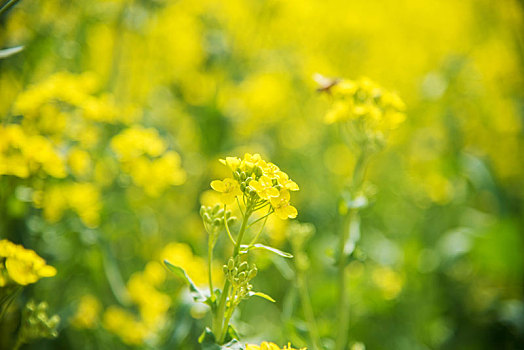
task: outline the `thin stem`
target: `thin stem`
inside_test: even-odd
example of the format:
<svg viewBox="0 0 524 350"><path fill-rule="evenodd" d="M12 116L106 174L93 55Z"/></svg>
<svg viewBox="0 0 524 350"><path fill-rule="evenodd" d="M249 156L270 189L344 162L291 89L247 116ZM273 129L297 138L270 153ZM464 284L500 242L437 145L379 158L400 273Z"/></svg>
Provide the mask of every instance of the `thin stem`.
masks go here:
<svg viewBox="0 0 524 350"><path fill-rule="evenodd" d="M9 0L5 5L0 8L0 16L5 12L8 10L18 2L20 0Z"/></svg>
<svg viewBox="0 0 524 350"><path fill-rule="evenodd" d="M271 208L269 209L267 214L257 219L248 225L248 229L249 228L258 222L266 218L267 220L267 218L272 212L271 213Z"/></svg>
<svg viewBox="0 0 524 350"><path fill-rule="evenodd" d="M214 299L214 291L212 279L212 270L213 250L214 246L213 242L213 238L211 234L209 235L208 244L208 277L209 281L210 295L212 299L213 301Z"/></svg>
<svg viewBox="0 0 524 350"><path fill-rule="evenodd" d="M230 231L227 220L226 215L226 206L224 203L224 225L226 229L228 236L233 244L233 245L237 246L235 245L237 244Z"/></svg>
<svg viewBox="0 0 524 350"><path fill-rule="evenodd" d="M346 264L345 247L346 243L350 237L350 230L352 226L352 222L358 218L358 208L350 208L344 219L338 249L338 264L339 286L338 317L338 331L335 350L345 350L348 340L349 314L349 298L347 289L348 279L346 272ZM358 191L362 185L364 179L366 162L369 153L362 150L356 162L351 185L352 195Z"/></svg>
<svg viewBox="0 0 524 350"><path fill-rule="evenodd" d="M213 333L220 336L225 326L227 330L229 319L227 323L223 322L227 304L227 298L230 291L231 286L229 280L226 279L220 300L218 306L218 310L215 318L213 324ZM236 243L234 247L233 256L234 258L239 254L241 242L247 227L247 223L251 214L252 214L251 206L247 205Z"/></svg>
<svg viewBox="0 0 524 350"><path fill-rule="evenodd" d="M226 336L230 320L233 314L234 310L236 306L234 302L236 298L237 289L235 287L233 291L233 292L229 299L230 301L230 305L226 313L225 320L224 322L225 326L222 330L222 334L220 335L219 342L220 343L224 341Z"/></svg>
<svg viewBox="0 0 524 350"><path fill-rule="evenodd" d="M4 315L7 311L12 302L15 300L19 293L22 289L22 287L17 287L10 296L3 301L2 309L0 315L0 320L2 319Z"/></svg>
<svg viewBox="0 0 524 350"><path fill-rule="evenodd" d="M251 246L252 245L258 240L258 238L262 232L264 228L268 218L273 212L274 211L270 208L268 211L268 215L267 213L263 218L265 218L265 219L259 231L252 240L249 245Z"/></svg>
<svg viewBox="0 0 524 350"><path fill-rule="evenodd" d="M307 287L305 277L303 271L299 270L297 266L297 288L298 288L302 304L305 318L306 318L307 325L312 343L312 350L320 350L321 348L320 344L321 344L317 326Z"/></svg>
<svg viewBox="0 0 524 350"><path fill-rule="evenodd" d="M241 207L240 202L238 198L239 197L236 197L236 201L239 209L242 215L243 217L244 215L244 213Z"/></svg>

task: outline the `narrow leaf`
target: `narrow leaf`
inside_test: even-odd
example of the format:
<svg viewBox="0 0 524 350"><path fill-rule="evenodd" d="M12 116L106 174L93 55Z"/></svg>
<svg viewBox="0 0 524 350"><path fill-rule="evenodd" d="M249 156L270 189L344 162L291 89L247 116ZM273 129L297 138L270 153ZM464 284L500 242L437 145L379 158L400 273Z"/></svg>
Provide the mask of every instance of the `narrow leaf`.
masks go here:
<svg viewBox="0 0 524 350"><path fill-rule="evenodd" d="M171 264L168 260L164 260L164 263L168 269L185 282L189 287L192 296L195 301L200 301L205 302L206 298L193 282L184 269L178 266Z"/></svg>
<svg viewBox="0 0 524 350"><path fill-rule="evenodd" d="M251 297L252 296L257 296L265 299L271 302L276 302L273 298L266 294L261 292L249 292L249 294L247 294Z"/></svg>
<svg viewBox="0 0 524 350"><path fill-rule="evenodd" d="M15 47L3 49L0 50L0 59L3 59L13 55L20 52L24 49L24 46L19 46Z"/></svg>
<svg viewBox="0 0 524 350"><path fill-rule="evenodd" d="M282 251L276 248L257 243L249 246L247 245L242 245L241 247L244 252L255 249L260 249L268 251L276 254L282 257L287 258L293 258L293 255L287 252Z"/></svg>

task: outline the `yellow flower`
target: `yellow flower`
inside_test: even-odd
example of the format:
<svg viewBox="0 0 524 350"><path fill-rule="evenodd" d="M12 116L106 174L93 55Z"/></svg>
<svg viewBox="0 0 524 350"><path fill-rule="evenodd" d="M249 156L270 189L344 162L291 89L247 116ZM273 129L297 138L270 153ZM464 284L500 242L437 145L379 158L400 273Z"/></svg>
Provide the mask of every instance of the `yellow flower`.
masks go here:
<svg viewBox="0 0 524 350"><path fill-rule="evenodd" d="M235 201L235 198L242 195L242 190L241 192L239 184L235 179L227 178L222 181L220 180L215 180L211 182L211 187L216 191L221 193L221 201L225 204L230 204Z"/></svg>
<svg viewBox="0 0 524 350"><path fill-rule="evenodd" d="M280 192L280 196L276 198L271 198L270 201L271 205L274 209L275 213L279 218L284 220L290 218L295 218L298 213L295 207L291 206L289 202L290 198L290 194L288 190L282 189Z"/></svg>
<svg viewBox="0 0 524 350"><path fill-rule="evenodd" d="M279 346L274 343L270 342L262 342L260 346L258 345L250 344L246 344L246 346L245 350L295 350L297 349L291 347L290 343L288 343L287 347L286 345L281 349ZM299 350L307 350L306 348L302 348Z"/></svg>
<svg viewBox="0 0 524 350"><path fill-rule="evenodd" d="M219 161L223 164L227 166L233 171L237 170L239 168L241 161L241 159L237 157L226 157L226 159L220 159Z"/></svg>
<svg viewBox="0 0 524 350"><path fill-rule="evenodd" d="M250 171L262 161L261 155L257 153L255 154L245 153L244 158L242 161L240 166L241 170L246 171Z"/></svg>
<svg viewBox="0 0 524 350"><path fill-rule="evenodd" d="M283 188L284 188L291 191L298 191L299 187L294 181L290 180L288 174L284 172L280 171L275 175L277 175L279 184L283 186Z"/></svg>
<svg viewBox="0 0 524 350"><path fill-rule="evenodd" d="M4 263L5 267L0 266L0 271L6 268L9 279L20 285L26 285L37 282L42 277L51 277L56 275L56 270L53 266L46 265L45 260L39 256L32 250L26 249L20 245L13 244L12 242L5 240L0 240L0 258L6 258ZM7 283L4 276L1 281L4 286Z"/></svg>
<svg viewBox="0 0 524 350"><path fill-rule="evenodd" d="M278 189L274 188L272 180L267 176L263 174L258 181L254 180L250 181L249 185L252 189L256 191L260 198L267 200L274 197L278 197L279 193Z"/></svg>
<svg viewBox="0 0 524 350"><path fill-rule="evenodd" d="M101 308L101 305L98 299L92 295L84 295L81 299L76 312L71 320L71 324L75 327L81 329L92 329L96 327L97 322Z"/></svg>
<svg viewBox="0 0 524 350"><path fill-rule="evenodd" d="M103 326L109 331L119 336L124 343L131 345L139 345L143 344L147 337L151 335L146 326L135 318L134 315L119 307L115 306L110 306L105 312L103 318Z"/></svg>

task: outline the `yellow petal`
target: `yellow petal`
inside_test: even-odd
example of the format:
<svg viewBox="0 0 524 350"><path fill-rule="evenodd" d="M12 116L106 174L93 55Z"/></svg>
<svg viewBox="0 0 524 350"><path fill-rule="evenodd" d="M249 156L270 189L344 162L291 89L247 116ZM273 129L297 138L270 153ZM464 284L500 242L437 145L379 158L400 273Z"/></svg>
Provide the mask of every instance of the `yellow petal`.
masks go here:
<svg viewBox="0 0 524 350"><path fill-rule="evenodd" d="M225 192L226 190L226 186L223 181L217 180L215 180L211 182L211 188L218 192Z"/></svg>

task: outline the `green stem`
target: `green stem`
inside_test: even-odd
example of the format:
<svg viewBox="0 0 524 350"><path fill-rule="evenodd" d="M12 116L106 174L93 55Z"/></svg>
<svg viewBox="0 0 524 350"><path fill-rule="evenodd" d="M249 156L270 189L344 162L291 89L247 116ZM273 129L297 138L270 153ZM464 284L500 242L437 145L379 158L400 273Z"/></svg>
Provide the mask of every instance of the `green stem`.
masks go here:
<svg viewBox="0 0 524 350"><path fill-rule="evenodd" d="M345 350L347 345L348 339L349 318L350 314L349 309L349 299L347 287L348 281L348 277L346 271L346 264L345 247L346 243L350 237L350 231L353 223L358 217L358 208L350 208L344 219L338 249L338 269L339 289L338 312L338 331L335 350ZM365 169L368 153L362 150L356 162L351 184L352 196L361 188L365 174Z"/></svg>
<svg viewBox="0 0 524 350"><path fill-rule="evenodd" d="M18 339L17 340L15 346L14 345L13 350L18 350L21 346L22 344L23 346L23 341L22 341L20 336L16 338Z"/></svg>
<svg viewBox="0 0 524 350"><path fill-rule="evenodd" d="M224 317L226 309L227 303L227 299L229 292L230 286L230 282L226 279L220 300L218 306L217 314L215 316L213 324L213 333L216 335L221 336L223 329L227 329L229 320L226 322L224 322ZM251 210L251 206L247 204L246 209L237 239L234 249L233 254L233 259L239 254L241 242L247 227L247 223L252 212Z"/></svg>
<svg viewBox="0 0 524 350"><path fill-rule="evenodd" d="M227 211L226 210L226 205L224 205L224 225L226 229L228 236L233 244L236 245L236 242L233 237L229 228L229 227L226 216Z"/></svg>
<svg viewBox="0 0 524 350"><path fill-rule="evenodd" d="M320 344L321 344L317 326L307 287L305 277L302 271L297 268L297 287L299 291L304 313L306 319L307 325L312 343L312 350L320 350L321 348Z"/></svg>
<svg viewBox="0 0 524 350"><path fill-rule="evenodd" d="M18 2L20 0L9 0L5 5L0 8L0 16L5 12L8 10Z"/></svg>
<svg viewBox="0 0 524 350"><path fill-rule="evenodd" d="M214 300L214 291L212 279L212 268L213 250L214 246L213 241L213 235L209 234L208 245L208 274L210 293L211 299Z"/></svg>
<svg viewBox="0 0 524 350"><path fill-rule="evenodd" d="M269 209L267 214L257 219L250 224L249 224L248 228L252 226L258 222L264 219L268 219L267 218L272 212L271 213L271 208Z"/></svg>

